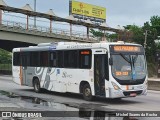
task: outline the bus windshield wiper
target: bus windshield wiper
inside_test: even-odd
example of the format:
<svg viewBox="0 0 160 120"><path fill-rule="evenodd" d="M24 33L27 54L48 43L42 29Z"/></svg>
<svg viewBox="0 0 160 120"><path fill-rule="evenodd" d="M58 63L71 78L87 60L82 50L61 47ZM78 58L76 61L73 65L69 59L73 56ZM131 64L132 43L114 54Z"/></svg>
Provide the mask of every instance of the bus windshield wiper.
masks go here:
<svg viewBox="0 0 160 120"><path fill-rule="evenodd" d="M135 57L134 55L133 62L135 63L137 60L138 56L137 52Z"/></svg>
<svg viewBox="0 0 160 120"><path fill-rule="evenodd" d="M120 54L124 59L125 60L129 63L131 64L131 60L127 58L124 54L120 53Z"/></svg>
<svg viewBox="0 0 160 120"><path fill-rule="evenodd" d="M133 68L136 61L137 61L138 55L136 52L136 56L133 57L132 55L133 66Z"/></svg>

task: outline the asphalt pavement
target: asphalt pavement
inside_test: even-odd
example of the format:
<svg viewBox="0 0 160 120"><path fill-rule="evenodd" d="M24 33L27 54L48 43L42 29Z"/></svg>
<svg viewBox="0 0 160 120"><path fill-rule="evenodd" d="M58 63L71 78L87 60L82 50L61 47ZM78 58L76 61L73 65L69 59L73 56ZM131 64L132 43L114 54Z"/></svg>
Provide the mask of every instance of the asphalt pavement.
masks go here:
<svg viewBox="0 0 160 120"><path fill-rule="evenodd" d="M0 76L0 111L52 111L78 111L82 110L97 111L105 111L105 113L117 111L160 111L160 103L159 105L160 99L160 91L158 91L148 90L148 92L147 96L140 96L129 98L124 98L120 100L116 100L96 97L93 101L84 101L82 95L77 94L65 93L59 93L47 91L45 91L42 93L36 93L34 92L32 87L22 86L15 84L12 80L11 76ZM82 118L78 117L78 119L86 119L82 117L80 117ZM71 117L72 120L75 117ZM68 119L70 118L66 118L64 119ZM60 118L62 117L57 117ZM158 118L157 116L156 119Z"/></svg>

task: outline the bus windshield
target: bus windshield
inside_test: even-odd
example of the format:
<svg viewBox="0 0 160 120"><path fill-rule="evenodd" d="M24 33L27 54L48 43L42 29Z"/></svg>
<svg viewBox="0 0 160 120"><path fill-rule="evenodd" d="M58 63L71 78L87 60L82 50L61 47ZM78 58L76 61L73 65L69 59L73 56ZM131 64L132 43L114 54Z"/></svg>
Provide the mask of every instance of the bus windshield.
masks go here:
<svg viewBox="0 0 160 120"><path fill-rule="evenodd" d="M126 54L120 53L118 54L112 54L112 58L113 62L112 67L112 71L113 77L119 80L131 80L144 79L146 75L145 60L145 58L143 54Z"/></svg>

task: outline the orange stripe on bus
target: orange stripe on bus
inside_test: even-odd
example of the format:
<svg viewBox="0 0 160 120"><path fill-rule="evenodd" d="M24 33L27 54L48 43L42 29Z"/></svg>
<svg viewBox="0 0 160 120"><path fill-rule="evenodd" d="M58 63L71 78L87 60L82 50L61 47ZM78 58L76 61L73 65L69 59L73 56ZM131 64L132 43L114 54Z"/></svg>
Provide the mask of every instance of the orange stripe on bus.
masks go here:
<svg viewBox="0 0 160 120"><path fill-rule="evenodd" d="M129 85L126 85L126 90L129 90Z"/></svg>
<svg viewBox="0 0 160 120"><path fill-rule="evenodd" d="M21 85L22 85L23 78L22 77L22 66L20 66L20 72L19 76Z"/></svg>

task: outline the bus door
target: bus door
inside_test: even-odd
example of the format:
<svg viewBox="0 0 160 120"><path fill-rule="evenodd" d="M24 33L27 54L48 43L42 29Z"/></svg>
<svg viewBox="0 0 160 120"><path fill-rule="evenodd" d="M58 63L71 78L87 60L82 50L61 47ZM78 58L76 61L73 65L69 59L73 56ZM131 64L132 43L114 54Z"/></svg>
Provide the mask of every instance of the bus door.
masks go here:
<svg viewBox="0 0 160 120"><path fill-rule="evenodd" d="M21 56L22 70L22 85L27 85L27 66L29 63L29 53L25 52L23 53L22 51Z"/></svg>
<svg viewBox="0 0 160 120"><path fill-rule="evenodd" d="M105 54L95 54L94 57L94 81L95 95L101 96L105 96Z"/></svg>

